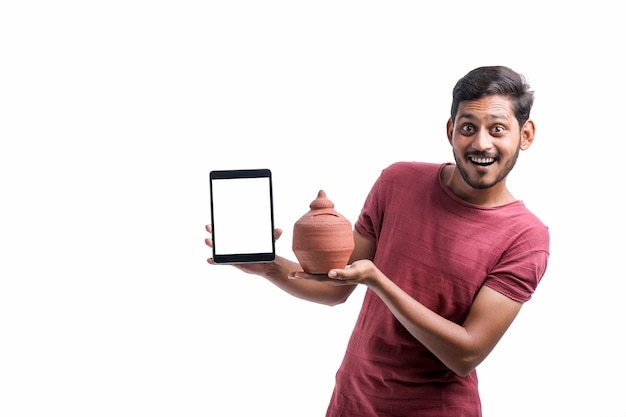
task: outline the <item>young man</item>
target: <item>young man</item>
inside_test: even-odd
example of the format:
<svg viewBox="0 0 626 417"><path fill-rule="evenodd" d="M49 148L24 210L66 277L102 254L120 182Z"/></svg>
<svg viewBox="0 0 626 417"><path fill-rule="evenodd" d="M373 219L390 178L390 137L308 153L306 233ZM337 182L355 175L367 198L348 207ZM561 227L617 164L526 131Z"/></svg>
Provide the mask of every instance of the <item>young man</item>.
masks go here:
<svg viewBox="0 0 626 417"><path fill-rule="evenodd" d="M447 134L456 163L398 162L383 170L367 197L354 229L355 247L347 268L329 271L327 277L303 273L298 264L281 257L271 264L243 264L237 266L245 272L261 275L292 295L311 301L332 305L344 302L358 284L367 286L363 305L336 378L336 383L326 417L353 416L481 417L481 408L475 369L493 349L517 315L523 303L529 300L546 269L549 253L549 234L546 226L510 193L506 185L507 176L514 166L520 150L527 150L534 140L535 126L529 118L534 96L524 78L506 66L476 68L458 81L453 90L451 116L447 123ZM279 238L281 230L277 229L274 237Z"/></svg>

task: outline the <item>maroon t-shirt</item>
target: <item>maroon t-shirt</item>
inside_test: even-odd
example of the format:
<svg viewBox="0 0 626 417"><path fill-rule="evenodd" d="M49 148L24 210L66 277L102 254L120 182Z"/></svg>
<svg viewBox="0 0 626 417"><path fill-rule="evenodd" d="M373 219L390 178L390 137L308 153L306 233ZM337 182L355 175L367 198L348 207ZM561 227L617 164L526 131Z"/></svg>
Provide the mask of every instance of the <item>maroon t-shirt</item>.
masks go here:
<svg viewBox="0 0 626 417"><path fill-rule="evenodd" d="M480 287L485 285L519 302L529 300L546 269L549 252L549 235L547 227L519 201L496 207L484 207L471 204L453 195L441 181L440 174L444 165L401 161L384 170L370 191L355 227L360 234L376 241L377 247L374 262L385 275L422 304L455 323L462 324ZM476 370L466 377L457 376L420 343L401 325L382 301L372 291L367 290L361 311L349 342L345 356L336 377L336 384L326 417L392 417L481 417L481 408Z"/></svg>

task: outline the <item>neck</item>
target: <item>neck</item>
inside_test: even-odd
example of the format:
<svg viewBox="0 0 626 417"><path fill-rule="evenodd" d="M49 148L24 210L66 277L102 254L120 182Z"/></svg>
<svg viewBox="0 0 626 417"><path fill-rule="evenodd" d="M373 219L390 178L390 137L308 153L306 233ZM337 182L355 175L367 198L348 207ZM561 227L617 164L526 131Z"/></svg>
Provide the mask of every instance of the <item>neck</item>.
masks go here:
<svg viewBox="0 0 626 417"><path fill-rule="evenodd" d="M463 200L472 204L489 207L495 207L510 203L516 200L506 187L506 178L501 181L497 184L491 187L484 189L479 189L472 187L463 179L455 165L450 165L443 168L442 175L442 183L455 195Z"/></svg>

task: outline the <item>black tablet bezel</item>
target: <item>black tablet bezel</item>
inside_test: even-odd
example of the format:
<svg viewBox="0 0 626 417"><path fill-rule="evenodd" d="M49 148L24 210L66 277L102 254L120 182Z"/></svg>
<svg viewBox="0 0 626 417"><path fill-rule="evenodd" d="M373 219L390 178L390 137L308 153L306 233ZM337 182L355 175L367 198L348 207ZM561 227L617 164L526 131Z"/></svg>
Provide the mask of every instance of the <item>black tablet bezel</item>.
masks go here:
<svg viewBox="0 0 626 417"><path fill-rule="evenodd" d="M216 170L210 171L210 189L211 219L213 246L212 248L213 256L213 262L217 264L263 263L266 262L271 262L275 260L275 241L273 236L274 230L274 213L273 192L272 175L271 170L263 168L264 169L245 169L223 170ZM214 198L213 181L224 179L236 179L239 178L268 178L269 186L268 195L270 207L270 219L271 229L267 231L271 242L271 252L243 253L216 254L216 248L219 244L219 224L216 238L216 227L214 215Z"/></svg>

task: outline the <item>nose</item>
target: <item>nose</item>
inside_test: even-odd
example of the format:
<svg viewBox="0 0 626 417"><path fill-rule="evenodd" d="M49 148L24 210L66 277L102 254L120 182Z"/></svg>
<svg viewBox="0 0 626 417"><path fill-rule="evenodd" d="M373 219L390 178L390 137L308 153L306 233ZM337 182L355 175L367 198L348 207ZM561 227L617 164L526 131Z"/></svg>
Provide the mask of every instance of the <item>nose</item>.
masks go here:
<svg viewBox="0 0 626 417"><path fill-rule="evenodd" d="M484 151L488 150L492 148L492 138L488 131L484 129L480 129L474 136L474 139L472 143L473 148L479 151Z"/></svg>

